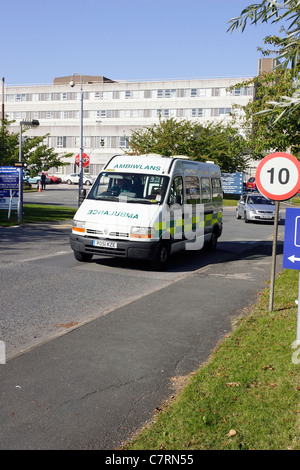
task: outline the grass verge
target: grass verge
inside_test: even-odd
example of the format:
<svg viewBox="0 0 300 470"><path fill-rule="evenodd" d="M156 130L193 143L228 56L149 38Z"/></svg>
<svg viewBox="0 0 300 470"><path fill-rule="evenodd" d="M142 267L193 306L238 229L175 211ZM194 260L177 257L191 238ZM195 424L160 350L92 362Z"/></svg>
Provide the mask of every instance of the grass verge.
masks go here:
<svg viewBox="0 0 300 470"><path fill-rule="evenodd" d="M72 219L77 209L73 208L52 205L30 204L23 204L23 212L22 223L32 223L51 222L55 222L61 220ZM8 220L8 210L0 210L0 226L8 226L19 225L18 220L17 211L12 211L10 219Z"/></svg>
<svg viewBox="0 0 300 470"><path fill-rule="evenodd" d="M196 372L190 375L182 392L176 397L164 404L160 413L156 414L153 422L122 449L132 450L267 450L300 449L300 347L295 349L297 317L297 307L295 303L298 290L298 272L291 270L284 270L275 280L274 311L269 313L269 288L260 293L258 303L249 314L238 320L231 335L225 338L213 353L209 361Z"/></svg>

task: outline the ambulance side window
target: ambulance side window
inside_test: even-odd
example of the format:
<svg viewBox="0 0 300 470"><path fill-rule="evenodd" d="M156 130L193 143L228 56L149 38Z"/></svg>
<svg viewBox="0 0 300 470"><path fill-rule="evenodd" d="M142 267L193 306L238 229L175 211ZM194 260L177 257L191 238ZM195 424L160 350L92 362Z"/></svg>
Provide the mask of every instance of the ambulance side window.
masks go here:
<svg viewBox="0 0 300 470"><path fill-rule="evenodd" d="M218 178L212 178L212 185L213 201L221 201L222 199L222 189L221 180Z"/></svg>
<svg viewBox="0 0 300 470"><path fill-rule="evenodd" d="M188 176L185 178L186 194L186 203L189 204L199 204L200 202L200 191L199 178L196 176Z"/></svg>
<svg viewBox="0 0 300 470"><path fill-rule="evenodd" d="M209 178L207 178L203 177L202 179L201 177L201 201L202 203L211 201L211 182Z"/></svg>
<svg viewBox="0 0 300 470"><path fill-rule="evenodd" d="M176 203L178 204L182 204L183 190L183 181L181 176L175 176L173 180L172 185L170 190L170 194L169 201L171 205Z"/></svg>

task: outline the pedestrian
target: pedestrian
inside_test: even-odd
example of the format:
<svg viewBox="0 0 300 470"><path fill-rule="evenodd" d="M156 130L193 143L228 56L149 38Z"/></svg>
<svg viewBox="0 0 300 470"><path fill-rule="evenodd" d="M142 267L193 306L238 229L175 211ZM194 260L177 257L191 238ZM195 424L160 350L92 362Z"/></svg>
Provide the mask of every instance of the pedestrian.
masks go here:
<svg viewBox="0 0 300 470"><path fill-rule="evenodd" d="M45 189L46 191L46 175L43 173L42 172L41 178L41 182L42 190Z"/></svg>

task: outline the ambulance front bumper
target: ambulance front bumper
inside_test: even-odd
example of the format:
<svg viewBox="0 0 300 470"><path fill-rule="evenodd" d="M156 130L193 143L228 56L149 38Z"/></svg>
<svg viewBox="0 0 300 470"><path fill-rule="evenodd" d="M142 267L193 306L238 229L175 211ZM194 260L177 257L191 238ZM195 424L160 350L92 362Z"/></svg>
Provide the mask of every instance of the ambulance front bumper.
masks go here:
<svg viewBox="0 0 300 470"><path fill-rule="evenodd" d="M152 260L157 254L159 247L159 241L132 241L122 240L100 239L94 239L78 235L72 234L70 236L70 245L73 250L79 252L93 255L118 257L123 258L132 258L146 260Z"/></svg>

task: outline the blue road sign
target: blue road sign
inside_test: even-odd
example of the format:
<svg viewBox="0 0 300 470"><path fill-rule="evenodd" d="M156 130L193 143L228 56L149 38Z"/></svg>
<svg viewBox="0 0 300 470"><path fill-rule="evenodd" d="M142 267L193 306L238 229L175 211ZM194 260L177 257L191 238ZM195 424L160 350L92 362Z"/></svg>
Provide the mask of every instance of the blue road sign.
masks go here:
<svg viewBox="0 0 300 470"><path fill-rule="evenodd" d="M243 193L243 189L244 175L243 173L222 173L222 184L223 192L226 194L241 194Z"/></svg>
<svg viewBox="0 0 300 470"><path fill-rule="evenodd" d="M14 167L8 167L2 166L4 167L0 167L0 188L1 190L18 189L19 185L19 169Z"/></svg>
<svg viewBox="0 0 300 470"><path fill-rule="evenodd" d="M283 260L283 268L298 270L300 271L300 209L294 208L286 208L285 229L284 241Z"/></svg>

